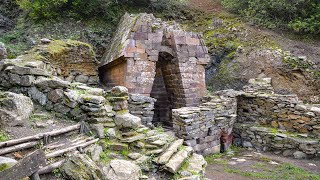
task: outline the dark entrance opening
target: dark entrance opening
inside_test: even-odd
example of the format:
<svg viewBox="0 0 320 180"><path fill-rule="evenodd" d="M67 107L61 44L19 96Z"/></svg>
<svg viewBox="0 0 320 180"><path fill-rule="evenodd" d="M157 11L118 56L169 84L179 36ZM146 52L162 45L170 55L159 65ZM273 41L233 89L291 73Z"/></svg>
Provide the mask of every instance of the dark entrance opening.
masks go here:
<svg viewBox="0 0 320 180"><path fill-rule="evenodd" d="M157 126L158 125L168 126L172 127L172 109L177 108L174 102L177 97L178 93L177 86L178 80L177 75L178 71L178 67L175 63L174 58L171 54L164 52L160 52L158 60L156 64L156 73L152 89L150 96L157 99L157 101L155 104L155 108L154 112L155 112L153 120L153 124Z"/></svg>

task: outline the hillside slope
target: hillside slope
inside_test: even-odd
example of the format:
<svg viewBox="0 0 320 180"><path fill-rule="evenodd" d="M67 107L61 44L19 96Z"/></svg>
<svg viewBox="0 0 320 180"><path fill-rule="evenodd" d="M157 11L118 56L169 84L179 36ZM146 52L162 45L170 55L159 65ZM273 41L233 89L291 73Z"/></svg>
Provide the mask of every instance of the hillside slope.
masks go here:
<svg viewBox="0 0 320 180"><path fill-rule="evenodd" d="M294 93L298 94L300 98L308 102L319 103L320 87L320 41L311 36L296 35L288 32L265 29L260 27L253 26L249 24L242 18L227 12L221 7L220 1L198 0L190 0L189 5L196 8L200 11L193 20L184 22L187 29L203 33L205 39L210 52L212 56L212 62L207 68L207 72L206 77L208 88L214 90L229 89L227 88L240 89L250 78L259 77L273 77L273 85L276 91L283 94Z"/></svg>

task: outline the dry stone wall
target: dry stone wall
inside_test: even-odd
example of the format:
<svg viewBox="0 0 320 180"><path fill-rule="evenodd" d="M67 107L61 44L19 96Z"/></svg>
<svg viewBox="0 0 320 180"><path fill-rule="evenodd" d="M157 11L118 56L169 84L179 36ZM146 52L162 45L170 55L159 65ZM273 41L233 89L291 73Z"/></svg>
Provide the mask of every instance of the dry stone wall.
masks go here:
<svg viewBox="0 0 320 180"><path fill-rule="evenodd" d="M150 127L154 127L153 121L154 113L154 107L155 103L157 100L153 98L137 94L129 94L128 105L129 103L128 109L129 107L129 112L134 115L141 118L142 124L147 126Z"/></svg>
<svg viewBox="0 0 320 180"><path fill-rule="evenodd" d="M265 78L263 79L253 79L249 81L249 85L244 88L244 93L237 97L238 105L238 115L237 122L234 126L234 131L235 143L247 147L254 148L260 151L270 151L287 156L293 156L297 158L303 158L319 156L320 150L320 145L319 141L320 135L319 127L320 121L320 106L304 104L298 100L297 95L286 95L274 94L271 84L271 78Z"/></svg>
<svg viewBox="0 0 320 180"><path fill-rule="evenodd" d="M217 92L216 96L211 96L204 98L204 102L198 107L185 107L178 109L173 109L173 125L175 132L177 136L186 140L185 143L190 146L192 146L197 153L201 153L205 155L216 153L218 153L222 150L227 150L232 143L232 135L233 125L236 120L237 105L236 98L236 92L231 90L229 91L225 91Z"/></svg>
<svg viewBox="0 0 320 180"><path fill-rule="evenodd" d="M258 88L248 91L248 87L245 87L245 93L238 97L238 123L243 123L254 122L260 125L265 125L284 130L291 132L304 133L311 137L315 137L320 138L320 107L314 105L310 105L304 104L297 99L299 98L295 95L286 95L274 94L272 90L267 93L258 89ZM263 83L270 87L271 80L269 79ZM249 86L254 86L256 82L252 82Z"/></svg>
<svg viewBox="0 0 320 180"><path fill-rule="evenodd" d="M107 93L102 89L89 87L84 84L78 83L72 83L60 79L51 75L42 69L31 67L27 65L15 64L14 61L0 61L0 87L2 90L14 92L18 93L22 93L46 108L48 110L56 112L57 115L70 117L77 120L81 120L92 123L104 123L105 126L115 127L112 117L116 116L111 105L104 97Z"/></svg>

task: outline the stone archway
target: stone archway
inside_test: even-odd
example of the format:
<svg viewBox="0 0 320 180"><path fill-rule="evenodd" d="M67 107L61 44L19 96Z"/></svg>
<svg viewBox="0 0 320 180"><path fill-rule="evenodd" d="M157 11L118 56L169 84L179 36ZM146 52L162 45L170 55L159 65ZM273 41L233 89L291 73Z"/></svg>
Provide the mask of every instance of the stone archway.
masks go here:
<svg viewBox="0 0 320 180"><path fill-rule="evenodd" d="M181 79L179 76L179 68L174 57L170 54L166 52L160 52L159 55L158 60L156 63L156 73L154 79L152 90L150 96L156 99L154 114L153 123L155 125L159 124L168 126L172 126L172 108L178 108L178 105L174 102L177 102L177 98L179 97L179 84L182 84Z"/></svg>

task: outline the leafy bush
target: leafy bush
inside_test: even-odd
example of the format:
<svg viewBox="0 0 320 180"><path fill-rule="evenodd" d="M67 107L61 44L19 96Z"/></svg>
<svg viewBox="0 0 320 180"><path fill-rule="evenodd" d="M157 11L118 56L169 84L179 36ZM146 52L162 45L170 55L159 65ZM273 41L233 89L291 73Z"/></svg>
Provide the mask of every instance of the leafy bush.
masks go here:
<svg viewBox="0 0 320 180"><path fill-rule="evenodd" d="M80 18L102 17L104 19L110 21L117 21L120 16L126 11L130 11L134 9L138 10L143 9L143 11L149 11L165 12L172 15L177 14L177 8L181 7L178 5L185 4L178 0L159 0L155 1L151 0L16 0L21 9L25 10L31 18L37 20L46 19L50 19L67 16L71 17ZM183 8L179 9L182 10Z"/></svg>
<svg viewBox="0 0 320 180"><path fill-rule="evenodd" d="M251 21L256 24L263 25L269 28L275 28L290 29L296 31L294 32L320 34L320 4L318 0L267 0L269 1L261 0L222 0L222 5L227 9L232 12L239 14L246 17Z"/></svg>

